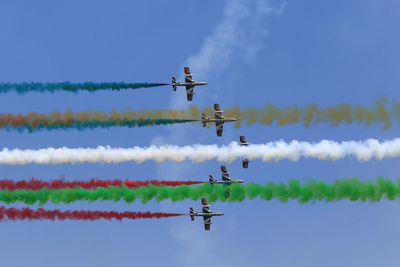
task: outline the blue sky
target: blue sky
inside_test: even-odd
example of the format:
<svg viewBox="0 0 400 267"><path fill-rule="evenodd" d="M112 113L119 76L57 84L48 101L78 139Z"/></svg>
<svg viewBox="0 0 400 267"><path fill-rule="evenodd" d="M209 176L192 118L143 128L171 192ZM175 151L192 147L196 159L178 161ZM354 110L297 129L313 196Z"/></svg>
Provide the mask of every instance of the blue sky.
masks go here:
<svg viewBox="0 0 400 267"><path fill-rule="evenodd" d="M376 99L384 95L391 101L399 100L398 86L400 79L398 72L400 66L398 1L391 0L283 1L252 1L238 0L216 1L47 1L20 1L2 0L0 4L0 82L45 81L93 81L168 82L173 75L182 78L183 66L189 63L196 79L209 81L209 86L197 88L194 103L200 106L209 106L218 101L222 107L238 104L243 107L264 105L269 102L282 107L295 104L303 106L313 103L323 106L345 103L372 106ZM276 201L247 200L240 203L216 203L212 208L227 215L215 219L210 232L203 231L201 219L192 223L188 217L154 220L111 222L5 222L0 227L0 253L5 266L130 266L134 265L203 266L206 259L209 266L381 266L398 266L400 209L398 201L383 201L374 204L349 202L302 204L293 201L283 204ZM325 138L339 141L370 138L389 139L397 137L398 124L383 132L381 124L369 127L354 124L335 127L324 125L307 128L297 125L281 127L257 125L235 129L228 124L222 138L216 138L214 128L204 129L196 125L179 125L142 128L117 128L80 131L71 130L28 133L0 131L0 146L11 148L39 148L51 146L89 147L103 145L127 147L135 145L164 144L227 144L243 133L251 143L261 143L278 139L316 141ZM89 93L29 93L22 95L11 93L0 95L0 113L47 112L71 108L75 111L90 109L109 111L113 108L187 108L183 90L174 93L169 86L139 90ZM23 179L33 176L47 181L64 175L68 179L112 178L145 179L206 179L210 173L219 178L218 162L148 164L125 163L113 165L101 164L84 164L53 166L0 166L1 178ZM239 160L228 165L231 175L250 182L283 181L294 178L332 181L336 178L359 177L364 180L382 176L397 180L399 159L361 163L350 158L336 162L323 162L315 160L285 161L274 163L251 162L248 170L242 169ZM55 206L47 203L44 208L185 212L191 207L199 209L201 203L189 201L176 203L151 201L147 205L101 202Z"/></svg>

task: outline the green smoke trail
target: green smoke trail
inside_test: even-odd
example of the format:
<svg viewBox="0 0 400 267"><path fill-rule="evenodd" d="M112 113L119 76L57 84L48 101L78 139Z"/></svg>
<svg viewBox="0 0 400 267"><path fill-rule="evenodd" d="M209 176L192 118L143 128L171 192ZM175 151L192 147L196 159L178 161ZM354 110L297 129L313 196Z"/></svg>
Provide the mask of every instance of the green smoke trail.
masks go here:
<svg viewBox="0 0 400 267"><path fill-rule="evenodd" d="M35 83L0 83L0 93L5 93L11 91L16 91L19 95L28 92L47 92L67 91L76 93L77 91L82 90L86 91L93 92L101 90L115 90L134 89L154 87L168 85L163 83L135 83L113 82L105 82L97 83L93 82L75 83L68 82L50 83Z"/></svg>
<svg viewBox="0 0 400 267"><path fill-rule="evenodd" d="M70 189L52 190L45 188L36 191L28 190L18 190L12 191L4 190L0 190L0 201L8 204L16 202L22 202L26 204L33 204L37 203L44 204L50 201L55 204L62 203L70 203L76 201L123 201L130 203L140 199L144 204L153 199L157 201L169 200L174 201L182 201L186 199L198 200L202 197L206 197L209 202L222 201L238 202L248 199L260 198L267 201L276 200L283 202L290 200L296 200L301 203L321 201L332 202L341 200L378 202L383 199L392 200L400 198L400 179L397 183L379 176L375 182L371 181L362 182L357 178L337 180L332 184L328 184L323 181L319 181L311 180L303 184L298 180L291 180L286 183L281 182L277 183L268 182L264 185L251 183L246 185L234 184L230 187L221 185L213 185L207 184L196 186L186 186L186 185L174 187L164 186L151 186L136 188L118 187L98 188L95 190L90 190L79 188Z"/></svg>

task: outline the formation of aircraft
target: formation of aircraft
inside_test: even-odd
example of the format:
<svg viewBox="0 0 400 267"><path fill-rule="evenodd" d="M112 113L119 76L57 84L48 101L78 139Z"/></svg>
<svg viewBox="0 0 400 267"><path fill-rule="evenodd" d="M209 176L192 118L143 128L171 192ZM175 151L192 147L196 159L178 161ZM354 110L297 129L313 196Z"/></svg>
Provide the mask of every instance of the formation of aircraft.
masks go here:
<svg viewBox="0 0 400 267"><path fill-rule="evenodd" d="M172 84L173 91L176 91L178 86L186 86L187 100L189 101L193 101L194 87L197 86L207 85L209 83L205 82L194 81L192 77L195 74L192 74L189 67L185 65L184 69L185 77L185 82L177 82L175 77L172 77L172 81L171 86ZM208 118L203 112L202 115L201 121L204 127L206 127L208 122L209 123L215 122L217 130L217 136L222 136L223 126L224 122L233 122L237 120L236 118L225 118L223 114L225 112L222 110L220 110L219 104L214 104L215 115L214 119Z"/></svg>
<svg viewBox="0 0 400 267"><path fill-rule="evenodd" d="M216 216L220 216L224 215L223 213L219 212L211 212L210 207L210 206L205 198L201 198L202 206L202 212L196 212L192 209L194 208L190 208L190 212L189 214L192 222L195 218L197 216L203 217L205 229L207 231L211 230L210 229L211 221L211 217Z"/></svg>
<svg viewBox="0 0 400 267"><path fill-rule="evenodd" d="M243 180L237 179L233 179L229 177L229 173L227 171L226 166L222 165L221 168L222 180L215 180L212 175L209 175L209 183L212 185L217 184L230 185L233 183L242 183L245 181Z"/></svg>
<svg viewBox="0 0 400 267"><path fill-rule="evenodd" d="M245 136L240 136L240 146L247 146L249 143L246 142ZM242 164L243 168L248 168L249 160L247 158L243 158L242 160Z"/></svg>
<svg viewBox="0 0 400 267"><path fill-rule="evenodd" d="M209 83L205 82L194 81L192 77L195 75L191 73L189 66L185 66L184 69L185 78L185 82L177 82L175 77L172 77L172 84L173 91L176 91L178 86L186 86L187 101L193 101L194 87L197 86L207 85ZM215 113L214 118L208 118L203 112L202 115L201 122L203 127L207 127L207 123L215 123L216 127L217 136L221 137L223 132L223 124L226 122L233 122L237 120L236 118L225 118L223 114L225 112L221 110L219 104L215 103L214 106L214 111ZM210 207L205 197L201 199L202 205L202 212L195 212L191 207L189 215L193 222L196 216L203 217L205 229L206 231L210 231L211 219L214 216L221 216L225 214L218 212L211 212ZM229 174L227 171L226 166L222 165L221 170L222 179L218 180L214 179L212 175L209 175L209 183L214 186L214 184L220 184L228 186L232 185L234 183L243 183L243 180L230 178ZM247 146L248 144L246 141L245 136L240 136L240 146ZM242 161L243 168L248 168L249 161L247 158L243 158Z"/></svg>
<svg viewBox="0 0 400 267"><path fill-rule="evenodd" d="M185 66L187 67L184 67L185 78L185 82L177 82L175 77L172 77L172 84L173 91L176 91L177 87L180 86L184 86L186 87L187 99L188 101L192 101L194 92L194 87L197 86L207 85L209 83L205 82L197 82L193 80L194 79L191 77L195 75L191 73L189 67Z"/></svg>
<svg viewBox="0 0 400 267"><path fill-rule="evenodd" d="M235 118L225 118L223 114L224 112L225 111L221 110L219 104L215 103L217 104L214 104L215 118L208 118L203 112L202 115L201 122L204 128L205 127L207 126L207 123L211 123L215 122L216 127L217 131L217 136L222 136L223 128L223 124L226 122L233 122L238 120Z"/></svg>

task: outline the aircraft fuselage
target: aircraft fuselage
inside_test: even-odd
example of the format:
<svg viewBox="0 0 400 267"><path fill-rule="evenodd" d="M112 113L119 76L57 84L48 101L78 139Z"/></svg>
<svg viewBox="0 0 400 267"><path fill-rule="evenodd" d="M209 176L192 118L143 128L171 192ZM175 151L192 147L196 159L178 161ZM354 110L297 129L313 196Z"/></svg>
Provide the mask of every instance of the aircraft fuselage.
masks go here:
<svg viewBox="0 0 400 267"><path fill-rule="evenodd" d="M195 212L197 213L189 214L193 216L206 217L221 216L225 214L220 212L202 213L204 212L199 213Z"/></svg>
<svg viewBox="0 0 400 267"><path fill-rule="evenodd" d="M206 123L210 123L213 122L217 123L232 122L237 121L237 119L235 118L225 118L223 119L202 119L201 121Z"/></svg>
<svg viewBox="0 0 400 267"><path fill-rule="evenodd" d="M234 183L243 183L244 181L245 180L236 179L232 179L229 181L220 180L209 182L211 184L217 184L230 185Z"/></svg>
<svg viewBox="0 0 400 267"><path fill-rule="evenodd" d="M190 83L186 82L175 82L177 83L172 83L173 86L190 86L188 87L194 86L192 87L197 86L201 86L209 84L206 82L188 82Z"/></svg>

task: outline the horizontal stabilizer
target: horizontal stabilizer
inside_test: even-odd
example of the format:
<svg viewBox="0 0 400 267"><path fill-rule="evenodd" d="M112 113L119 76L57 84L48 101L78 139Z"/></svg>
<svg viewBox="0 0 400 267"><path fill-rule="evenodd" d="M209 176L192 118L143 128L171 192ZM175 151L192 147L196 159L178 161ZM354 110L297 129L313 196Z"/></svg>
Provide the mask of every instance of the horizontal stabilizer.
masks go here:
<svg viewBox="0 0 400 267"><path fill-rule="evenodd" d="M172 77L171 81L172 79L172 85L173 91L176 91L177 87L175 86L176 82L176 78L174 77Z"/></svg>
<svg viewBox="0 0 400 267"><path fill-rule="evenodd" d="M209 182L215 182L215 180L212 175L209 175Z"/></svg>
<svg viewBox="0 0 400 267"><path fill-rule="evenodd" d="M205 120L209 120L209 119L203 112L202 114L202 119L201 117L203 127L206 127L207 126L207 122L203 121Z"/></svg>
<svg viewBox="0 0 400 267"><path fill-rule="evenodd" d="M190 208L190 214L189 214L192 222L193 220L194 222L194 212L193 208Z"/></svg>

